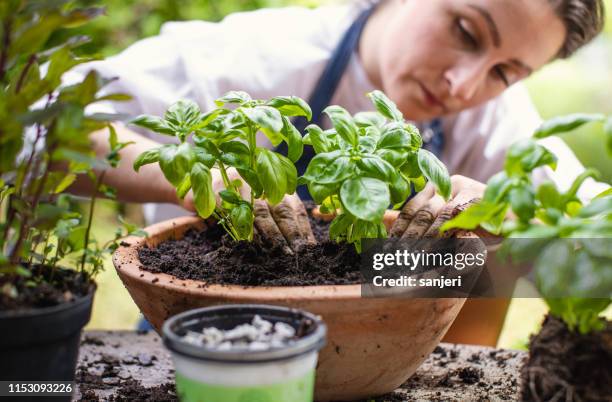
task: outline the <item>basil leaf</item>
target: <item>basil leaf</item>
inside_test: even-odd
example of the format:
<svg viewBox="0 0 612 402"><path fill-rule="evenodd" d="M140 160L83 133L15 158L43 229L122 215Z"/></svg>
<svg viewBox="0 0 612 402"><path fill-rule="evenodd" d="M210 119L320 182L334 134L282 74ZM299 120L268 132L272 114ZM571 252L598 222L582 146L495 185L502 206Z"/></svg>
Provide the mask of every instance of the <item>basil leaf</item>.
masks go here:
<svg viewBox="0 0 612 402"><path fill-rule="evenodd" d="M171 127L161 118L156 116L140 115L128 123L130 124L142 127L154 132L171 136L175 136L175 130Z"/></svg>
<svg viewBox="0 0 612 402"><path fill-rule="evenodd" d="M565 210L565 204L562 196L557 189L556 185L552 182L543 182L538 188L536 193L536 197L540 202L544 208L552 208L557 209L562 211Z"/></svg>
<svg viewBox="0 0 612 402"><path fill-rule="evenodd" d="M601 198L597 198L593 200L587 205L581 209L577 216L584 218L594 217L603 213L612 214L612 196L606 196Z"/></svg>
<svg viewBox="0 0 612 402"><path fill-rule="evenodd" d="M243 202L231 209L229 218L239 238L244 239L251 239L253 230L254 219L254 215L252 209L248 203Z"/></svg>
<svg viewBox="0 0 612 402"><path fill-rule="evenodd" d="M263 195L272 204L276 204L280 202L285 194L294 194L297 183L297 172L295 167L288 159L265 148L259 148L256 164L256 170L263 189Z"/></svg>
<svg viewBox="0 0 612 402"><path fill-rule="evenodd" d="M529 173L534 169L538 167L548 165L555 170L556 166L556 157L548 150L531 139L527 139L515 143L509 148L505 162L504 169L509 176L523 175L525 173Z"/></svg>
<svg viewBox="0 0 612 402"><path fill-rule="evenodd" d="M388 185L382 181L371 178L361 177L345 180L340 189L340 197L343 205L351 214L360 219L368 221L374 221L381 220L387 207L390 203L390 195Z"/></svg>
<svg viewBox="0 0 612 402"><path fill-rule="evenodd" d="M178 145L170 144L160 147L159 162L160 167L166 179L176 187L178 187L186 174L190 171L195 159L195 155L190 144L186 143Z"/></svg>
<svg viewBox="0 0 612 402"><path fill-rule="evenodd" d="M392 165L375 155L369 156L366 155L357 161L357 165L363 174L363 176L375 178L386 182L390 182L394 181L398 174Z"/></svg>
<svg viewBox="0 0 612 402"><path fill-rule="evenodd" d="M418 164L425 177L437 187L437 191L445 200L449 200L451 193L451 186L450 177L446 168L438 158L433 153L421 148L418 152Z"/></svg>
<svg viewBox="0 0 612 402"><path fill-rule="evenodd" d="M507 203L494 204L481 202L481 203L472 205L452 219L443 224L440 230L442 232L452 229L458 228L467 229L474 229L498 214L509 206Z"/></svg>
<svg viewBox="0 0 612 402"><path fill-rule="evenodd" d="M358 144L358 128L349 113L343 108L336 105L326 107L323 112L328 115L338 135L346 142L356 148Z"/></svg>
<svg viewBox="0 0 612 402"><path fill-rule="evenodd" d="M310 125L306 127L307 134L304 138L304 143L312 145L314 149L317 154L321 153L325 153L331 151L331 145L328 139L323 130L322 130L316 125Z"/></svg>
<svg viewBox="0 0 612 402"><path fill-rule="evenodd" d="M239 204L243 201L239 194L238 194L234 191L226 189L219 191L219 194L222 200L231 204L234 204L238 205Z"/></svg>
<svg viewBox="0 0 612 402"><path fill-rule="evenodd" d="M347 232L349 228L354 222L355 218L349 214L343 213L335 217L331 223L329 229L329 238L337 242L347 239Z"/></svg>
<svg viewBox="0 0 612 402"><path fill-rule="evenodd" d="M371 100L378 111L384 116L389 119L397 121L403 121L403 116L395 104L382 92L378 90L373 91L367 94L367 95Z"/></svg>
<svg viewBox="0 0 612 402"><path fill-rule="evenodd" d="M212 168L216 162L216 158L212 155L205 149L200 147L193 147L194 157L195 155L195 161L202 163L208 167L208 168Z"/></svg>
<svg viewBox="0 0 612 402"><path fill-rule="evenodd" d="M243 91L229 91L221 97L215 100L216 106L220 107L227 103L243 104L253 101L249 94Z"/></svg>
<svg viewBox="0 0 612 402"><path fill-rule="evenodd" d="M243 178L253 191L255 198L259 198L263 192L263 187L259 179L257 172L250 168L236 168L241 177Z"/></svg>
<svg viewBox="0 0 612 402"><path fill-rule="evenodd" d="M190 100L180 100L169 107L164 116L164 119L172 126L185 133L191 131L191 127L195 126L200 120L201 113L198 105L194 102Z"/></svg>
<svg viewBox="0 0 612 402"><path fill-rule="evenodd" d="M367 111L365 112L360 112L354 115L354 119L357 126L363 128L367 128L372 126L380 128L384 125L386 121L384 117L380 113Z"/></svg>
<svg viewBox="0 0 612 402"><path fill-rule="evenodd" d="M354 170L350 157L344 154L340 151L335 151L333 152L317 154L310 162L303 176L306 180L322 184L328 184L340 182L354 174Z"/></svg>
<svg viewBox="0 0 612 402"><path fill-rule="evenodd" d="M302 137L298 130L293 126L288 118L282 115L283 124L282 133L287 144L288 148L288 152L287 156L292 162L296 162L302 156L303 150L303 146Z"/></svg>
<svg viewBox="0 0 612 402"><path fill-rule="evenodd" d="M176 189L176 194L179 199L183 199L188 192L191 188L191 179L189 174L187 174Z"/></svg>
<svg viewBox="0 0 612 402"><path fill-rule="evenodd" d="M403 126L403 124L392 123L386 126L383 131L377 145L377 149L385 149L402 150L406 151L410 149L411 143L411 138L410 134Z"/></svg>
<svg viewBox="0 0 612 402"><path fill-rule="evenodd" d="M221 158L222 162L230 166L242 168L248 168L250 165L250 153L249 149L247 145L241 142L237 141L228 141L230 142L225 142L219 145L220 152L222 150Z"/></svg>
<svg viewBox="0 0 612 402"><path fill-rule="evenodd" d="M321 204L327 198L332 195L337 193L339 188L339 183L322 184L311 182L307 183L309 193L317 204Z"/></svg>
<svg viewBox="0 0 612 402"><path fill-rule="evenodd" d="M312 119L312 112L310 106L302 99L298 97L294 96L280 96L270 99L266 104L269 106L276 108L282 114L286 116L303 116L310 120Z"/></svg>
<svg viewBox="0 0 612 402"><path fill-rule="evenodd" d="M576 178L573 182L569 190L565 194L565 201L568 202L575 199L577 193L580 187L586 179L591 178L598 178L599 174L596 170L589 168L582 173L578 176Z"/></svg>
<svg viewBox="0 0 612 402"><path fill-rule="evenodd" d="M608 154L612 155L612 117L609 117L605 123L604 126L604 131L606 138L606 142L607 150Z"/></svg>
<svg viewBox="0 0 612 402"><path fill-rule="evenodd" d="M146 151L140 154L136 159L133 164L133 168L137 173L141 166L149 164L159 162L160 148L155 148Z"/></svg>
<svg viewBox="0 0 612 402"><path fill-rule="evenodd" d="M524 187L515 187L509 191L509 201L513 211L519 218L522 222L527 222L535 216L535 198L533 193L530 188Z"/></svg>
<svg viewBox="0 0 612 402"><path fill-rule="evenodd" d="M556 134L567 132L575 129L587 123L595 121L602 121L605 117L601 114L591 114L577 113L553 118L544 122L534 133L534 137L540 139Z"/></svg>
<svg viewBox="0 0 612 402"><path fill-rule="evenodd" d="M391 203L394 204L403 203L411 194L411 189L410 184L407 180L403 178L401 174L396 174L394 179L391 184L390 189Z"/></svg>
<svg viewBox="0 0 612 402"><path fill-rule="evenodd" d="M195 162L191 170L191 179L193 191L195 209L201 217L206 218L210 216L214 212L216 204L214 192L212 186L212 176L210 171L203 163Z"/></svg>
<svg viewBox="0 0 612 402"><path fill-rule="evenodd" d="M487 203L493 203L495 204L505 200L508 193L513 184L513 182L504 171L497 173L488 180L486 189L483 197L483 201Z"/></svg>
<svg viewBox="0 0 612 402"><path fill-rule="evenodd" d="M241 107L239 110L252 122L261 127L266 135L269 135L263 128L273 133L279 133L283 128L283 121L280 112L274 108L267 106L258 106L254 107ZM275 146L279 144L276 142ZM270 138L271 141L275 142Z"/></svg>

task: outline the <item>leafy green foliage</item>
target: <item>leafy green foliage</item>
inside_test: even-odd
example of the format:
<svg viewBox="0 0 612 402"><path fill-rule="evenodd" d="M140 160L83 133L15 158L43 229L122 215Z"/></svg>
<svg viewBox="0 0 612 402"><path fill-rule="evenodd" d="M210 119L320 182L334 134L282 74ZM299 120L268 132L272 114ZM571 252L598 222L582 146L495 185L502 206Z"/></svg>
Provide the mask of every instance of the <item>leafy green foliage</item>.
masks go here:
<svg viewBox="0 0 612 402"><path fill-rule="evenodd" d="M361 238L384 238L387 234L382 221L385 210L392 204L399 207L411 194L411 185L420 190L428 180L435 184L440 194L448 200L451 191L449 174L444 165L431 153L421 148L422 140L417 128L406 123L396 105L378 90L368 94L378 112L362 112L352 116L340 106L330 106L324 111L331 120L333 128L326 131L315 125L308 125L304 143L313 146L316 155L310 162L304 174L299 180L300 184L306 184L314 201L321 205L321 211L325 213L338 213L330 227L330 237L337 241L346 241L355 245L361 251Z"/></svg>
<svg viewBox="0 0 612 402"><path fill-rule="evenodd" d="M503 255L512 257L515 262L533 261L538 289L550 307L551 313L561 318L572 328L584 333L602 328L604 322L597 316L611 303L612 277L612 254L609 248L609 240L612 236L612 189L608 189L585 205L577 196L578 190L587 178L598 178L598 173L589 168L576 178L568 190L562 193L552 182L545 182L537 186L533 183L533 170L542 166L556 167L556 157L532 139L513 144L508 152L504 170L490 179L482 201L472 206L444 225L442 231L456 228L473 229L480 226L493 233L509 237L502 249ZM603 122L610 125L610 119L602 115L575 114L556 118L544 123L535 133L536 139L563 133L590 122ZM514 213L515 219L506 221L507 211ZM607 295L607 298L592 299L593 295Z"/></svg>
<svg viewBox="0 0 612 402"><path fill-rule="evenodd" d="M120 143L114 129L107 121L112 116L90 115L85 113L86 106L104 99L127 100L128 96L120 94L97 95L106 82L95 72L90 72L81 81L68 86L60 87L62 75L71 68L92 58L74 56L73 49L85 40L71 35L62 43L49 44L49 38L61 29L79 26L101 14L104 10L97 8L71 8L67 1L24 1L8 0L0 4L0 22L3 27L0 44L0 173L0 202L3 215L0 221L0 281L10 285L13 275L30 276L29 268L38 263L53 268L72 259L81 271L93 276L103 267L103 254L115 250L118 238L128 234L140 234L137 229L127 224L117 232L117 237L106 244L99 244L90 238L91 218L98 193L112 198L115 191L102 183L105 169L117 167L120 159L119 151L130 143ZM73 183L79 175L88 175L94 183L97 193L93 195L88 217L83 216L65 192ZM102 160L98 160L90 148L88 135L91 131L108 128L110 153ZM55 165L66 168L61 171L53 171ZM46 63L46 70L39 67Z"/></svg>
<svg viewBox="0 0 612 402"><path fill-rule="evenodd" d="M217 108L204 114L193 101L182 100L171 106L162 118L153 116L140 116L132 120L132 124L163 134L175 136L180 144L169 144L145 152L138 157L134 164L135 171L147 164L158 163L166 179L176 188L178 197L182 199L192 189L196 211L201 217L215 216L235 240L253 240L254 199L265 199L273 204L279 203L285 195L294 193L297 185L297 172L293 163L301 156L303 149L302 138L289 119L290 115L311 117L311 109L302 99L292 96L275 97L269 100L253 100L250 95L242 91L230 91L215 101ZM275 145L285 142L289 148L287 157L256 145L257 132L261 132ZM226 189L220 192L221 205L216 205L211 172L213 168L219 169ZM240 195L240 188L244 182L251 188L249 200L243 200ZM228 168L236 168L241 180L230 180ZM187 142L191 138L194 144Z"/></svg>

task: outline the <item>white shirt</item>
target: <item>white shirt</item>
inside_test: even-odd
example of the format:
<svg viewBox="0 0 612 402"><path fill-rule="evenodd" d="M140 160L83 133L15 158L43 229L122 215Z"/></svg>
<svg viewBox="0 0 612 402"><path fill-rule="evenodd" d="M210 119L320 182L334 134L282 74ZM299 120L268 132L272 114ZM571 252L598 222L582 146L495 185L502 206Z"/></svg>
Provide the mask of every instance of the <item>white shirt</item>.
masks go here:
<svg viewBox="0 0 612 402"><path fill-rule="evenodd" d="M296 95L307 101L337 43L361 10L352 4L316 8L289 7L231 14L219 23L201 21L173 22L164 24L159 35L139 41L114 57L79 66L65 76L65 83L77 79L91 69L97 70L102 76L119 78L103 89L105 93L123 92L134 96L132 101L94 105L97 111L123 113L132 116L143 114L162 115L171 104L184 98L196 101L204 111L214 108L214 100L230 90L244 90L256 99L265 99L280 95ZM443 118L445 146L441 159L452 174L461 174L483 182L502 169L505 151L517 139L530 137L541 121L523 85L516 84L494 99L477 107ZM364 94L374 89L358 59L353 56L330 104L341 105L352 113L374 108ZM568 189L573 179L583 171L583 167L561 139L553 137L541 142L560 158L556 173L547 168L537 173L538 179L551 178L562 191ZM153 222L185 214L179 207L154 205L144 208L148 221ZM604 189L606 185L590 182L587 199ZM170 137L133 129L166 143ZM270 144L263 136L257 140L262 144Z"/></svg>

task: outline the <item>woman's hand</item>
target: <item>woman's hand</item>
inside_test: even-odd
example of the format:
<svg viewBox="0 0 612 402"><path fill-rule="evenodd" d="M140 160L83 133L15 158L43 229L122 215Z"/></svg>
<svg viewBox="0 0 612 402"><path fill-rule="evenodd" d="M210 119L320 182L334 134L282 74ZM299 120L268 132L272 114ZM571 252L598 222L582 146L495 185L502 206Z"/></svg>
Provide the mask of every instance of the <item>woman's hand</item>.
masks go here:
<svg viewBox="0 0 612 402"><path fill-rule="evenodd" d="M484 194L487 185L461 175L453 175L451 179L452 190L451 199L447 202L439 195L435 193L435 187L430 183L402 208L398 218L393 225L390 232L390 237L401 238L429 238L437 236L442 225L472 204L480 200Z"/></svg>
<svg viewBox="0 0 612 402"><path fill-rule="evenodd" d="M286 195L279 204L273 206L262 200L255 200L254 210L255 216L254 224L257 240L268 246L277 245L281 246L290 255L305 245L316 243L308 218L306 210L302 202L296 194ZM217 204L221 203L218 192L224 189L225 185L218 169L212 169L213 181L213 190L217 195ZM178 204L188 210L195 211L193 194L191 190L183 200L177 200ZM250 187L244 182L239 189L242 198L248 200L250 196ZM241 178L238 173L233 167L227 171L230 180Z"/></svg>

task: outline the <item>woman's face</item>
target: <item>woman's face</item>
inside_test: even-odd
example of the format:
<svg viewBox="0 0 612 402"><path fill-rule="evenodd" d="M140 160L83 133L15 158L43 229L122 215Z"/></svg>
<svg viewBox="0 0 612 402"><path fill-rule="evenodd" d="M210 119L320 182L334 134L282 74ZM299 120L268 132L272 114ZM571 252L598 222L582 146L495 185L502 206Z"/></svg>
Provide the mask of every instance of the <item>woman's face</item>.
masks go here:
<svg viewBox="0 0 612 402"><path fill-rule="evenodd" d="M390 6L395 8L383 25L378 50L378 78L383 90L395 101L408 119L422 120L463 110L477 105L498 95L509 86L527 76L555 57L565 40L565 27L546 0L401 0Z"/></svg>

